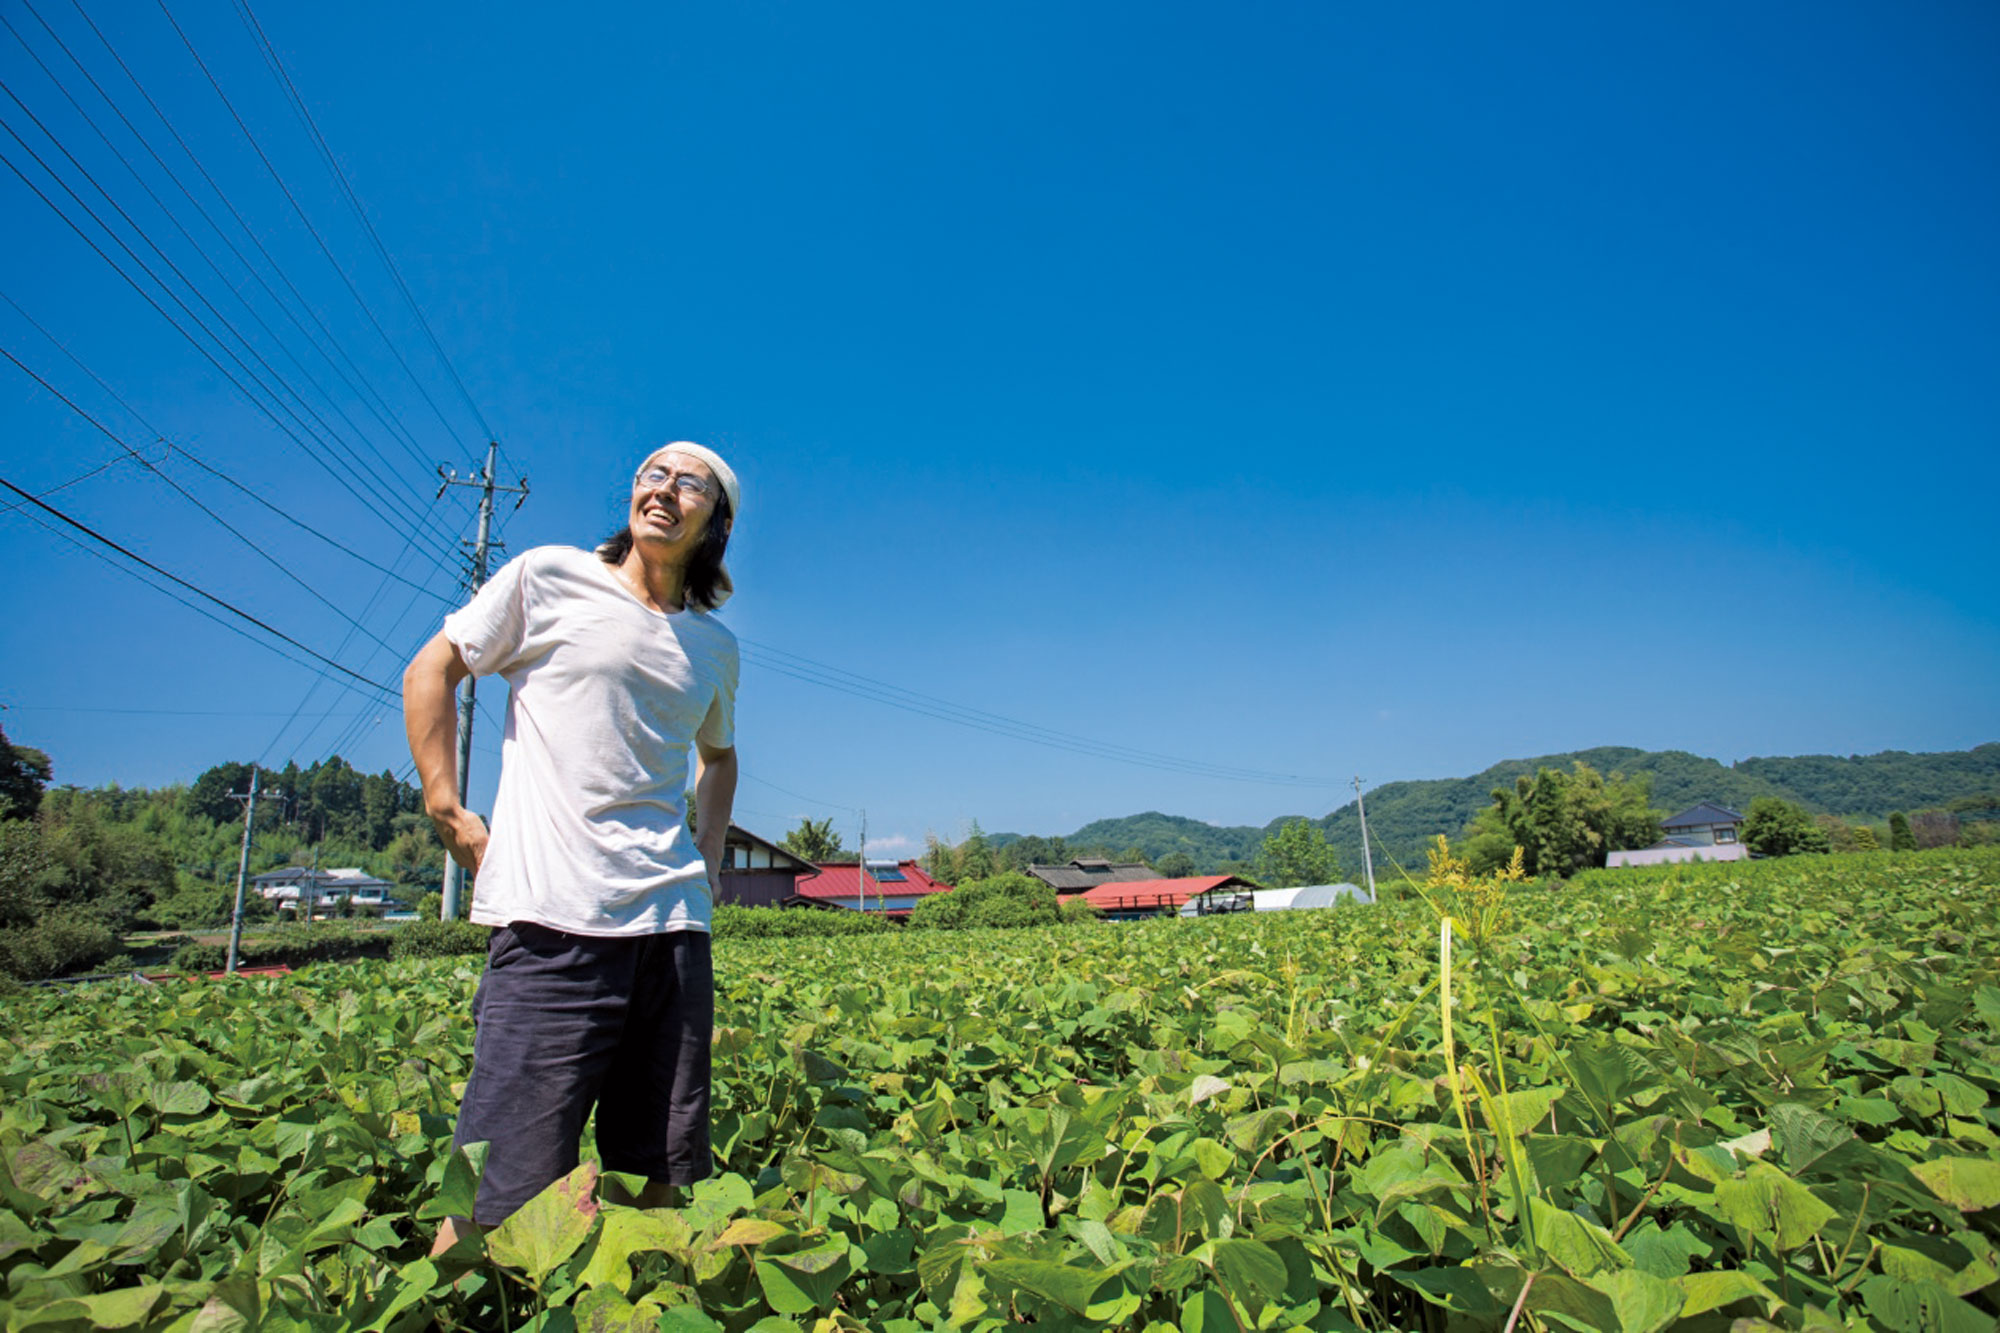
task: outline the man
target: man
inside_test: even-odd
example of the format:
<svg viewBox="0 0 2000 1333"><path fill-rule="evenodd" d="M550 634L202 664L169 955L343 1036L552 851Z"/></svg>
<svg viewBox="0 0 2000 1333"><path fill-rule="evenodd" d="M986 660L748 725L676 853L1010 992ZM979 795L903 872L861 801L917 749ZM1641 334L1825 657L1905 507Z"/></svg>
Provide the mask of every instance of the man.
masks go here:
<svg viewBox="0 0 2000 1333"><path fill-rule="evenodd" d="M491 1145L471 1222L491 1227L576 1166L582 1127L595 1106L597 1146L605 1169L647 1176L640 1206L657 1206L710 1172L708 1113L713 984L708 929L737 779L732 717L740 663L735 637L710 614L732 590L722 560L741 495L735 472L714 451L687 442L669 444L644 460L633 480L627 526L594 551L538 547L506 564L412 661L404 676L405 721L427 809L449 853L475 877L471 919L496 927L474 1006L475 1052L454 1141ZM466 674L503 676L511 687L492 830L459 803L453 692ZM691 742L698 756L698 846L690 846L682 793ZM437 1252L450 1248L468 1228L455 1218L439 1232Z"/></svg>

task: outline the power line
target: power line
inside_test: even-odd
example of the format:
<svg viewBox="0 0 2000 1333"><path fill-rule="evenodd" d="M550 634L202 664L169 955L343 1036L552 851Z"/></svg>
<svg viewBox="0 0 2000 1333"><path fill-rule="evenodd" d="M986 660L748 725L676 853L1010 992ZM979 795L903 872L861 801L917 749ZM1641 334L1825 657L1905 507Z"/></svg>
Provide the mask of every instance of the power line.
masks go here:
<svg viewBox="0 0 2000 1333"><path fill-rule="evenodd" d="M101 561L121 573L136 579L144 585L202 616L227 631L321 677L330 679L323 667L317 666L259 638L204 606L149 578L144 574L119 564L100 550L23 506L22 516L83 553ZM334 681L344 689L359 694L354 686L344 681Z"/></svg>
<svg viewBox="0 0 2000 1333"><path fill-rule="evenodd" d="M407 450L420 457L414 437L358 365L347 354L316 311L256 233L113 44L82 7L79 0L69 0L76 11L247 238L340 359L337 363L257 270L182 186L182 190L266 293L383 426L403 441ZM134 128L133 134L152 151L149 142ZM178 177L160 161L163 170L179 184Z"/></svg>
<svg viewBox="0 0 2000 1333"><path fill-rule="evenodd" d="M247 622L325 665L356 681L390 700L398 699L400 692L368 678L311 648L250 613L163 568L71 516L41 500L6 478L0 476L0 485L58 520L143 567Z"/></svg>
<svg viewBox="0 0 2000 1333"><path fill-rule="evenodd" d="M449 606L453 600L411 580L354 549L274 503L182 445L172 442L108 382L81 360L5 291L0 289L0 302L5 302L17 314L163 446L167 458L178 455L286 522L292 531L305 534L396 581ZM120 455L99 467L41 493L45 496L89 478L126 459ZM404 543L396 559L414 549L413 537L408 533L400 533ZM16 501L0 509L0 513L11 512L22 504ZM162 465L147 463L155 472Z"/></svg>
<svg viewBox="0 0 2000 1333"><path fill-rule="evenodd" d="M151 306L250 403L272 421L274 425L356 499L367 507L370 501L351 486L327 461L324 451L308 447L304 439L273 412L270 406L250 391L220 361L161 306L157 300L128 273L37 185L27 175L11 157L0 150L0 160L95 252ZM50 171L57 184L140 266L187 315L199 327L254 381L258 378L186 306L104 223L60 178ZM49 171L47 165L3 119L0 124L45 171ZM370 511L387 524L387 518L370 505ZM301 428L311 435L311 429L291 413ZM432 559L443 569L442 559L433 551ZM269 393L269 388L258 381L260 387ZM322 447L327 442L320 440Z"/></svg>
<svg viewBox="0 0 2000 1333"><path fill-rule="evenodd" d="M1121 763L1219 780L1319 789L1341 784L1302 775L1286 774L1186 759L1095 740L963 705L867 677L749 639L739 638L740 645L755 650L744 662L798 680L902 710L1021 741Z"/></svg>
<svg viewBox="0 0 2000 1333"><path fill-rule="evenodd" d="M232 118L323 254L394 358L449 434L453 433L450 424L382 326L270 159L163 0L155 0L159 8Z"/></svg>
<svg viewBox="0 0 2000 1333"><path fill-rule="evenodd" d="M337 443L358 466L357 473L370 470L357 453L302 395L283 377L229 319L218 310L151 237L109 193L3 80L0 88L83 177L223 328L227 329L272 380L283 389L327 434L322 437L285 403L284 397L257 375L206 322L201 319L160 275L35 151L11 124L0 118L0 125L16 142L158 287L161 291L235 363L237 367L322 446L330 449ZM377 493L378 502L403 504L407 519L410 503L392 490ZM61 210L37 188L36 192L48 206ZM379 487L386 484L382 478L371 473L372 482ZM27 181L10 158L7 164ZM109 256L98 248L98 254L110 263Z"/></svg>
<svg viewBox="0 0 2000 1333"><path fill-rule="evenodd" d="M393 466L309 368L304 365L246 296L233 283L174 213L152 188L126 155L114 144L108 135L16 28L1 15L0 20L77 114L99 139L187 244L236 300L250 317L277 346L279 351L315 390L354 435L382 465L393 473ZM248 348L252 345L200 291L151 238L146 236L129 215L119 208L120 215L133 227L206 308ZM130 123L104 93L101 87L47 24L43 23L44 27L93 87L125 124L128 131L133 129ZM304 397L284 379L280 373L260 356L258 360L278 383L284 386L302 405L306 405ZM99 182L65 149L64 154L71 162L114 207L118 207ZM318 415L317 411L308 407L320 424L333 434L331 425ZM37 127L53 139L53 134L37 119ZM154 160L166 171L165 165L154 152ZM178 180L169 169L168 176L178 185ZM411 450L420 466L424 460ZM151 149L141 137L140 142L150 153ZM389 484L379 477L375 477L378 484ZM193 199L183 185L182 193ZM196 208L206 216L197 202ZM238 261L243 257L237 252ZM213 221L209 220L212 230Z"/></svg>
<svg viewBox="0 0 2000 1333"><path fill-rule="evenodd" d="M436 335L330 149L277 52L257 20L247 0L236 0L236 10L257 42L269 68L278 79L355 216L361 224L434 351L487 440L495 436Z"/></svg>
<svg viewBox="0 0 2000 1333"><path fill-rule="evenodd" d="M120 447L143 468L157 477L309 595L386 649L388 645L256 542L213 511L172 479L159 470L122 439L2 346L0 354L57 398L74 413Z"/></svg>

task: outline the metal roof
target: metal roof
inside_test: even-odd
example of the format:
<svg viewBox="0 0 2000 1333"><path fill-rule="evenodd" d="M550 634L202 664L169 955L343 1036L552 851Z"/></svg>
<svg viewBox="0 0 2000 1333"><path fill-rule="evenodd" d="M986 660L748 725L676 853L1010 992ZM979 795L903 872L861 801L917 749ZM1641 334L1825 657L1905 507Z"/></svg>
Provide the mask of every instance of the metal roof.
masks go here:
<svg viewBox="0 0 2000 1333"><path fill-rule="evenodd" d="M1743 822L1744 816L1740 813L1709 802L1702 802L1662 822L1663 829Z"/></svg>
<svg viewBox="0 0 2000 1333"><path fill-rule="evenodd" d="M878 883L872 876L864 888L859 882L859 867L853 863L821 863L816 874L800 878L796 883L795 896L810 900L853 900L857 898L923 896L949 890L951 886L936 881L924 872L917 861L909 860L896 863L904 879L899 882Z"/></svg>
<svg viewBox="0 0 2000 1333"><path fill-rule="evenodd" d="M1048 884L1060 894L1074 894L1104 883L1145 881L1157 878L1158 872L1144 863L1114 863L1098 858L1077 859L1064 866L1030 865L1028 873Z"/></svg>
<svg viewBox="0 0 2000 1333"><path fill-rule="evenodd" d="M1182 878L1106 882L1082 893L1084 900L1103 910L1145 910L1151 908L1177 908L1190 898L1226 885L1243 883L1237 876L1216 875Z"/></svg>

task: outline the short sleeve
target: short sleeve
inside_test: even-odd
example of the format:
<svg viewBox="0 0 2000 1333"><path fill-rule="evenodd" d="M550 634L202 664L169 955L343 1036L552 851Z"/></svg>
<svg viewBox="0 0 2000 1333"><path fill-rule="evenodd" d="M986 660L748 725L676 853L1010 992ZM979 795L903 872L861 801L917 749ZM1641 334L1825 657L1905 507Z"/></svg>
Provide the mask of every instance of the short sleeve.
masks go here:
<svg viewBox="0 0 2000 1333"><path fill-rule="evenodd" d="M741 662L733 638L721 662L716 692L697 734L699 744L711 750L732 748L734 744L734 702Z"/></svg>
<svg viewBox="0 0 2000 1333"><path fill-rule="evenodd" d="M486 676L506 669L518 655L525 637L529 552L509 561L484 584L466 606L446 616L442 632L458 649L474 676Z"/></svg>

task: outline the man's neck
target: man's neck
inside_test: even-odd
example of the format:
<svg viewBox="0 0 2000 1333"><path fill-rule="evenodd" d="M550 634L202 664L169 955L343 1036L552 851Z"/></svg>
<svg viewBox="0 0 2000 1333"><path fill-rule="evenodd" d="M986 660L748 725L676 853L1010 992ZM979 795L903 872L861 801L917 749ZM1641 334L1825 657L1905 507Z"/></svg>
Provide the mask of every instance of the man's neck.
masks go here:
<svg viewBox="0 0 2000 1333"><path fill-rule="evenodd" d="M657 611L677 612L685 609L686 563L648 559L642 548L635 544L618 566L620 575L637 597Z"/></svg>

